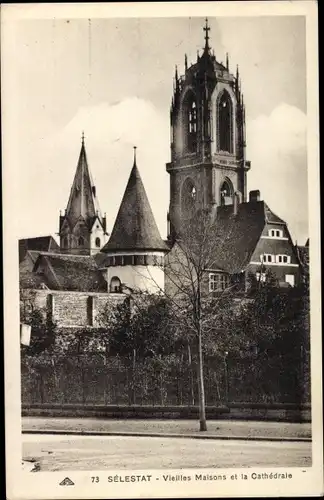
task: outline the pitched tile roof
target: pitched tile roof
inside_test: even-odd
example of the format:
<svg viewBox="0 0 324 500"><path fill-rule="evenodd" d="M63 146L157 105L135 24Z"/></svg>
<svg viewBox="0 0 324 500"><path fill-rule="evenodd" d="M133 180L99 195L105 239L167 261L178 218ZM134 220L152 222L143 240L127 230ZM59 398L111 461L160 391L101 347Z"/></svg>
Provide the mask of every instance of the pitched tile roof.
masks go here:
<svg viewBox="0 0 324 500"><path fill-rule="evenodd" d="M53 251L51 252L61 251L59 246L52 236L48 236L38 237L33 238L21 239L19 241L19 263L25 258L27 251Z"/></svg>
<svg viewBox="0 0 324 500"><path fill-rule="evenodd" d="M217 233L217 249L215 249L216 255L215 259L218 268L232 274L241 272L249 263L253 253L259 240L266 222L265 213L270 210L263 201L257 201L253 202L248 202L239 204L237 214L233 215L233 205L220 206L217 210L216 229Z"/></svg>
<svg viewBox="0 0 324 500"><path fill-rule="evenodd" d="M38 273L40 269L47 277L47 281L52 283L50 288L59 290L105 292L107 291L107 284L97 266L96 262L92 256L86 256L48 253L40 253L39 257L34 268L34 272Z"/></svg>
<svg viewBox="0 0 324 500"><path fill-rule="evenodd" d="M133 166L126 188L117 216L110 238L108 242L101 251L106 253L117 250L163 250L167 251L168 249L161 237L151 208L146 193L140 174L135 161Z"/></svg>
<svg viewBox="0 0 324 500"><path fill-rule="evenodd" d="M285 224L285 221L272 212L271 210L265 202L264 201L265 215L267 222L272 223L278 223Z"/></svg>

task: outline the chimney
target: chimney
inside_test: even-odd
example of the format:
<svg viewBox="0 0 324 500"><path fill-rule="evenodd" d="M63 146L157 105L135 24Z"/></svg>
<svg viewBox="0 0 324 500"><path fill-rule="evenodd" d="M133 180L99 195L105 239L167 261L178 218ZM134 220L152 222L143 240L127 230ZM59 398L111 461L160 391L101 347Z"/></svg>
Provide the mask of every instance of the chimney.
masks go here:
<svg viewBox="0 0 324 500"><path fill-rule="evenodd" d="M254 190L249 192L249 202L256 202L260 201L260 191L258 190Z"/></svg>
<svg viewBox="0 0 324 500"><path fill-rule="evenodd" d="M237 215L238 211L238 206L241 202L242 204L242 195L240 191L235 191L234 195L233 206L233 215Z"/></svg>

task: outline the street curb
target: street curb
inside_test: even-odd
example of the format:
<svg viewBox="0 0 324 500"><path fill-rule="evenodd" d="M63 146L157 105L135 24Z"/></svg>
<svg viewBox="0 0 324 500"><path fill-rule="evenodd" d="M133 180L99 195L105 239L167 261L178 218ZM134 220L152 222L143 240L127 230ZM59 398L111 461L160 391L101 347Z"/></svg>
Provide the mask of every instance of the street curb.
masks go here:
<svg viewBox="0 0 324 500"><path fill-rule="evenodd" d="M285 442L312 442L312 438L306 437L278 437L272 436L268 437L264 436L233 436L225 435L227 436L207 435L164 433L126 432L93 431L61 430L32 430L24 429L21 434L32 434L55 435L96 436L118 436L141 437L177 438L219 440L228 440L251 441L262 441Z"/></svg>

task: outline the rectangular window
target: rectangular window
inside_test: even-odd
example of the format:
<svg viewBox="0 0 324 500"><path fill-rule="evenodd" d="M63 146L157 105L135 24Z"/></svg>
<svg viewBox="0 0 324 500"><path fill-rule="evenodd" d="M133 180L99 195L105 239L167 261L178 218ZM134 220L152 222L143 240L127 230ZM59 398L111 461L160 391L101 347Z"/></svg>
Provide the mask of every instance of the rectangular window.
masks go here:
<svg viewBox="0 0 324 500"><path fill-rule="evenodd" d="M283 231L281 230L270 229L268 232L268 236L274 238L282 238L283 236Z"/></svg>
<svg viewBox="0 0 324 500"><path fill-rule="evenodd" d="M131 255L128 255L124 256L124 265L132 265L132 257Z"/></svg>
<svg viewBox="0 0 324 500"><path fill-rule="evenodd" d="M295 286L295 276L292 274L286 274L285 277L285 282L291 285L292 287Z"/></svg>
<svg viewBox="0 0 324 500"><path fill-rule="evenodd" d="M291 257L287 255L283 254L279 254L281 255L277 255L277 263L284 263L289 264L291 261Z"/></svg>
<svg viewBox="0 0 324 500"><path fill-rule="evenodd" d="M263 257L263 259L260 259L265 263L271 263L275 262L275 256L271 254L264 254Z"/></svg>
<svg viewBox="0 0 324 500"><path fill-rule="evenodd" d="M224 274L209 273L209 290L210 292L221 291L225 290L228 286L229 282L228 276Z"/></svg>

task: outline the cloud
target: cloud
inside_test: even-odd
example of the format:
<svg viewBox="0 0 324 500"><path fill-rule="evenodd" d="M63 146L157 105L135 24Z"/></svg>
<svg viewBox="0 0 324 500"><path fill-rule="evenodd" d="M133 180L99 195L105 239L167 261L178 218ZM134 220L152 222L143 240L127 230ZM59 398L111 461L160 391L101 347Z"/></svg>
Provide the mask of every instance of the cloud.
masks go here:
<svg viewBox="0 0 324 500"><path fill-rule="evenodd" d="M164 167L170 156L168 116L147 100L134 97L129 97L118 102L103 102L95 106L81 107L70 121L54 134L42 139L35 140L22 147L19 174L19 205L26 207L19 220L20 237L58 232L59 210L66 207L80 151L82 129L85 133L89 166L95 183L102 211L107 213L108 229L111 231L127 182L133 162L133 145L137 146L137 163L157 222L162 236L166 237L166 217L169 201L169 179ZM260 189L262 197L277 214L288 222L293 237L302 243L308 235L307 218L306 116L298 109L284 103L274 109L269 116L263 115L247 122L247 157L253 164L248 176L248 189Z"/></svg>
<svg viewBox="0 0 324 500"><path fill-rule="evenodd" d="M307 170L306 127L306 115L296 107L283 103L273 110L269 116L262 115L253 120L247 122L247 159L251 160L251 170L248 175L248 189L260 189L262 198L269 204L270 208L288 223L293 238L302 244L308 236L308 207Z"/></svg>
<svg viewBox="0 0 324 500"><path fill-rule="evenodd" d="M39 192L46 201L46 217L40 217L39 205L26 201L29 211L23 215L20 225L21 233L26 236L36 233L57 232L59 210L66 207L70 190L78 159L81 143L81 134L84 129L89 166L97 189L101 210L107 213L108 229L111 231L133 163L133 146L137 145L137 162L151 205L162 235L166 234L166 215L168 207L168 189L169 181L164 166L169 157L169 127L168 118L161 114L150 101L134 97L130 97L116 103L104 102L95 106L80 108L74 117L62 129L44 139L31 143L27 157L28 164L24 170L25 178L21 178L20 194L22 198L39 200ZM31 182L32 177L37 183Z"/></svg>

